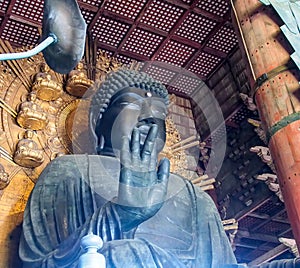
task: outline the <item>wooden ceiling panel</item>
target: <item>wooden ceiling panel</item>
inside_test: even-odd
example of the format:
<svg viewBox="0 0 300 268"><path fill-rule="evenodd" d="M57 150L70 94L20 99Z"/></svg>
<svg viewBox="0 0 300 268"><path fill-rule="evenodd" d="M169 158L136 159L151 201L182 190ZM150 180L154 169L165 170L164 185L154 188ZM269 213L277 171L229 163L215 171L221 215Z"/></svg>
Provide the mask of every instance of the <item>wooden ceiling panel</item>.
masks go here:
<svg viewBox="0 0 300 268"><path fill-rule="evenodd" d="M104 8L106 10L120 15L135 20L138 15L147 1L145 0L112 0L106 2ZM127 7L125 10L124 7L125 4Z"/></svg>
<svg viewBox="0 0 300 268"><path fill-rule="evenodd" d="M6 12L10 3L10 1L8 0L4 0L0 1L0 10L5 12L5 10Z"/></svg>
<svg viewBox="0 0 300 268"><path fill-rule="evenodd" d="M200 44L202 43L216 25L218 23L215 21L207 18L201 15L191 12L180 26L176 31L175 34L178 34L177 35L185 38L199 43Z"/></svg>
<svg viewBox="0 0 300 268"><path fill-rule="evenodd" d="M168 40L170 41L165 45L161 51L155 59L155 60L164 62L178 66L184 66L192 55L194 53L195 53L196 49L178 42L172 40Z"/></svg>
<svg viewBox="0 0 300 268"><path fill-rule="evenodd" d="M170 4L165 1L154 0L147 9L144 15L141 19L140 22L161 30L168 32L172 29L183 13L184 9L175 5Z"/></svg>
<svg viewBox="0 0 300 268"><path fill-rule="evenodd" d="M261 226L260 227L258 231L261 233L269 235L278 235L278 236L285 231L290 229L290 225L286 223L282 223L273 221L269 221L271 222L266 223Z"/></svg>
<svg viewBox="0 0 300 268"><path fill-rule="evenodd" d="M211 13L218 16L222 17L228 12L229 8L229 1L223 0L207 0L203 1L199 1L197 5L197 7L201 9Z"/></svg>
<svg viewBox="0 0 300 268"><path fill-rule="evenodd" d="M128 24L122 23L103 16L99 17L94 26L92 31L93 37L97 38L99 42L113 47L117 47L122 40L126 34L130 27Z"/></svg>
<svg viewBox="0 0 300 268"><path fill-rule="evenodd" d="M164 38L161 36L139 28L135 28L130 35L124 44L122 48L122 51L130 51L139 54L143 55L150 58L153 54Z"/></svg>
<svg viewBox="0 0 300 268"><path fill-rule="evenodd" d="M40 24L42 23L43 13L43 8L44 6L43 1L37 0L25 0L23 1L16 1L16 2L12 9L12 14L14 14L30 20L36 22Z"/></svg>
<svg viewBox="0 0 300 268"><path fill-rule="evenodd" d="M14 44L32 45L37 43L39 36L38 29L35 27L10 19L6 22L4 29L3 29L1 34L1 38L4 39L8 40Z"/></svg>
<svg viewBox="0 0 300 268"><path fill-rule="evenodd" d="M196 77L192 77L187 75L180 75L176 77L176 78L171 84L172 87L176 88L182 92L183 92L188 96L189 96L195 91L202 85L202 80L201 80L195 76Z"/></svg>
<svg viewBox="0 0 300 268"><path fill-rule="evenodd" d="M227 25L226 24L220 28L214 36L208 41L207 46L208 47L222 52L227 54L228 53L232 50L232 48L236 46L238 42L236 35L233 29Z"/></svg>
<svg viewBox="0 0 300 268"><path fill-rule="evenodd" d="M95 17L96 13L87 9L83 8L82 7L81 11L84 18L87 24L90 24L94 17Z"/></svg>
<svg viewBox="0 0 300 268"><path fill-rule="evenodd" d="M247 217L242 218L239 222L239 228L241 228L243 230L249 230L256 226L258 224L260 224L264 222L264 219L259 219L255 217L245 216Z"/></svg>
<svg viewBox="0 0 300 268"><path fill-rule="evenodd" d="M198 75L203 75L201 76L207 77L219 64L221 60L222 59L216 56L205 52L201 52L191 65L188 70Z"/></svg>
<svg viewBox="0 0 300 268"><path fill-rule="evenodd" d="M177 73L173 71L154 64L151 64L142 69L144 70L143 71L147 73L153 77L154 78L162 82L167 85L170 85L171 82L176 75Z"/></svg>

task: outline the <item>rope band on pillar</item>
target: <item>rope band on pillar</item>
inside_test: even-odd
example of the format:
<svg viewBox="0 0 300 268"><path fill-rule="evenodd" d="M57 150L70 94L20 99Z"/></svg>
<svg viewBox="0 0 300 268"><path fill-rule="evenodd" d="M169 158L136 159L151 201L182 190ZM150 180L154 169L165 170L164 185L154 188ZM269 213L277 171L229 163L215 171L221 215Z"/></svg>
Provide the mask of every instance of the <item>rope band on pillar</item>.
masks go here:
<svg viewBox="0 0 300 268"><path fill-rule="evenodd" d="M253 89L250 95L253 99L253 100L255 104L255 96L260 87L267 81L272 78L285 71L296 68L292 61L290 61L286 64L282 65L275 68L269 72L264 74L257 78Z"/></svg>
<svg viewBox="0 0 300 268"><path fill-rule="evenodd" d="M298 120L300 120L300 112L296 112L298 113L294 113L285 117L279 121L271 127L268 130L266 134L267 139L268 143L274 134L283 128L294 122Z"/></svg>

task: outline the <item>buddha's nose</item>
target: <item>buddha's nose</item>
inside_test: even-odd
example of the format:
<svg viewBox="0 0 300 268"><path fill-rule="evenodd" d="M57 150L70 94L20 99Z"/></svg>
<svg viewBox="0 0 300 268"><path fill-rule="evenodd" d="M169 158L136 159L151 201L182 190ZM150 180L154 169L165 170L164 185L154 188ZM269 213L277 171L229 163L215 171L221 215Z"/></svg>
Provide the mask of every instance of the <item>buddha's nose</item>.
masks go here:
<svg viewBox="0 0 300 268"><path fill-rule="evenodd" d="M154 123L155 121L152 109L151 110L151 105L149 103L145 102L144 102L142 106L142 108L139 116L138 119L139 122Z"/></svg>

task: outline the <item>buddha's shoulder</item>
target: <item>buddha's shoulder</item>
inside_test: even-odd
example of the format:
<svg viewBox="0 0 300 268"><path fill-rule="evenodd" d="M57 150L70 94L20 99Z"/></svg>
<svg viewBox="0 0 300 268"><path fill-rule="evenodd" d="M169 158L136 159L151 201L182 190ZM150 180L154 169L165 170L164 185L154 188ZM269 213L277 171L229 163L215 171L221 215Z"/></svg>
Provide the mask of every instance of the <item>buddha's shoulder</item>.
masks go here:
<svg viewBox="0 0 300 268"><path fill-rule="evenodd" d="M38 180L38 184L44 184L48 182L53 183L65 181L69 181L70 177L74 181L76 181L76 178L80 178L87 177L91 173L99 166L104 163L107 166L111 164L115 164L115 160L109 157L97 155L77 154L72 155L64 155L57 158L51 161L46 167L40 175Z"/></svg>
<svg viewBox="0 0 300 268"><path fill-rule="evenodd" d="M74 167L74 165L84 166L90 163L92 163L96 161L99 161L99 159L103 159L107 157L98 155L76 154L71 154L69 155L64 155L57 158L53 160L48 164L47 168L51 167L50 168L58 166L67 168L72 167Z"/></svg>
<svg viewBox="0 0 300 268"><path fill-rule="evenodd" d="M69 169L73 169L77 163L79 164L83 164L88 161L88 156L86 155L65 155L58 157L51 161L47 166L44 171L46 171L53 170L54 168Z"/></svg>

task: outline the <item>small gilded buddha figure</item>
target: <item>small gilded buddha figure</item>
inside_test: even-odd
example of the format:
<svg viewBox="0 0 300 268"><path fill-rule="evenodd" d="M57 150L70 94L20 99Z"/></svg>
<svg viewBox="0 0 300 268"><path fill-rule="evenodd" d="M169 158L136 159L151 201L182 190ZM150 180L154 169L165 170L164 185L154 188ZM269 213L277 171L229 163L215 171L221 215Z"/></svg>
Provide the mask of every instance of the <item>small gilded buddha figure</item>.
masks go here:
<svg viewBox="0 0 300 268"><path fill-rule="evenodd" d="M56 100L62 94L63 90L62 84L56 81L52 75L50 74L50 70L49 66L45 63L44 62L41 66L41 72L37 73L32 87L32 91L36 92L37 97L42 100L49 101Z"/></svg>
<svg viewBox="0 0 300 268"><path fill-rule="evenodd" d="M78 97L82 97L89 88L93 85L93 81L89 79L88 79L86 74L84 71L84 66L82 62L79 62L75 70L72 70L69 74L69 76L66 87L67 92L72 95Z"/></svg>
<svg viewBox="0 0 300 268"><path fill-rule="evenodd" d="M48 122L47 114L46 114L42 108L37 102L36 94L32 91L28 96L27 101L21 103L17 117L17 121L18 123L22 128L34 130L41 130L45 128Z"/></svg>
<svg viewBox="0 0 300 268"><path fill-rule="evenodd" d="M9 176L7 172L6 172L4 168L0 163L0 188L1 190L5 188L9 183Z"/></svg>
<svg viewBox="0 0 300 268"><path fill-rule="evenodd" d="M33 131L29 130L27 130L24 135L24 138L22 139L18 142L14 156L14 161L19 165L28 168L33 168L39 166L43 163L44 159L43 150L39 149L37 144L33 139Z"/></svg>

